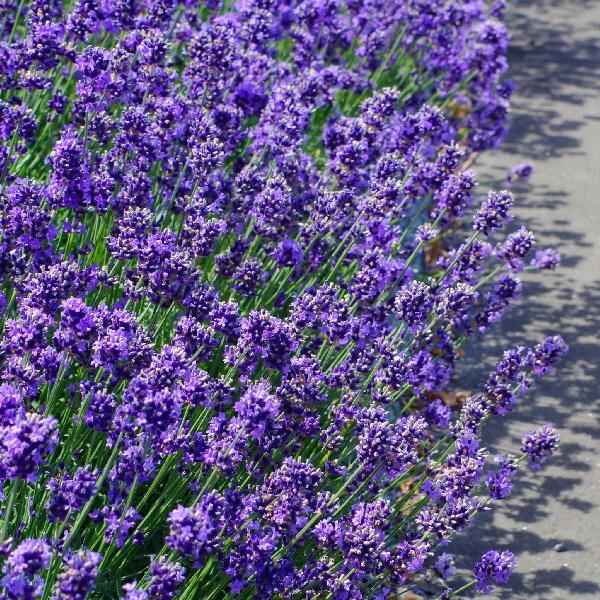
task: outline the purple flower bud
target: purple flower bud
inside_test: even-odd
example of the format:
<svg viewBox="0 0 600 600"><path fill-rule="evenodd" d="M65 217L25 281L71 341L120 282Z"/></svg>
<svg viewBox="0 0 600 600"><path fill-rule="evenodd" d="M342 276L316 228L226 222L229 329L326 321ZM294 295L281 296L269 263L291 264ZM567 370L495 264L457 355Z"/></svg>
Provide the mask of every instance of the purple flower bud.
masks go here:
<svg viewBox="0 0 600 600"><path fill-rule="evenodd" d="M174 550L193 559L196 566L200 567L207 555L215 551L219 545L218 539L221 530L225 523L224 518L224 502L222 497L215 492L207 492L194 507L190 508L180 506L173 510L168 517L169 527L169 535L165 538L168 545Z"/></svg>
<svg viewBox="0 0 600 600"><path fill-rule="evenodd" d="M103 510L104 514L104 522L106 526L104 532L104 539L106 544L115 543L118 549L123 546L131 531L141 519L141 515L133 508L129 508L125 511L116 507L109 507L105 506Z"/></svg>
<svg viewBox="0 0 600 600"><path fill-rule="evenodd" d="M426 283L415 280L401 289L396 296L394 303L395 308L399 318L405 322L411 328L417 328L424 325L433 307L433 297L430 288Z"/></svg>
<svg viewBox="0 0 600 600"><path fill-rule="evenodd" d="M478 294L470 284L460 282L455 285L445 289L440 292L436 301L436 312L441 317L452 321L455 323L459 323L467 318L469 311L478 298Z"/></svg>
<svg viewBox="0 0 600 600"><path fill-rule="evenodd" d="M284 267L295 267L299 266L303 259L303 252L299 245L293 239L285 238L279 245L274 255L274 257L278 265Z"/></svg>
<svg viewBox="0 0 600 600"><path fill-rule="evenodd" d="M502 19L504 15L504 10L505 12L507 4L506 0L495 0L490 9L490 15L498 19Z"/></svg>
<svg viewBox="0 0 600 600"><path fill-rule="evenodd" d="M439 230L435 228L429 223L426 223L418 227L415 236L415 240L419 243L425 243L430 241L436 238L439 234Z"/></svg>
<svg viewBox="0 0 600 600"><path fill-rule="evenodd" d="M352 329L352 320L348 303L340 297L340 290L329 283L318 288L310 288L297 298L292 305L291 320L299 330L310 328L318 331L324 335L331 341L339 344L344 343L349 339Z"/></svg>
<svg viewBox="0 0 600 600"><path fill-rule="evenodd" d="M136 582L126 584L123 586L124 596L123 595L124 600L148 600L149 596L148 592L138 587Z"/></svg>
<svg viewBox="0 0 600 600"><path fill-rule="evenodd" d="M428 422L429 422L440 428L444 429L448 427L452 413L451 409L440 400L436 399L429 403L425 410L424 415Z"/></svg>
<svg viewBox="0 0 600 600"><path fill-rule="evenodd" d="M551 248L536 251L535 255L530 264L533 267L542 270L554 270L560 263L561 257L558 251Z"/></svg>
<svg viewBox="0 0 600 600"><path fill-rule="evenodd" d="M298 347L297 333L289 323L271 315L265 310L250 312L248 316L242 319L240 334L236 345L226 349L226 360L228 364L237 366L244 374L249 374L258 364L261 359L268 368L285 369L291 357L292 352Z"/></svg>
<svg viewBox="0 0 600 600"><path fill-rule="evenodd" d="M431 216L436 217L443 211L450 218L458 218L464 213L471 203L473 190L476 185L475 174L471 171L466 171L456 175L451 175L448 179L444 181L442 188L435 193L434 198L436 205Z"/></svg>
<svg viewBox="0 0 600 600"><path fill-rule="evenodd" d="M96 324L94 318L93 310L89 307L79 298L70 298L62 302L62 315L59 329L55 332L54 339L60 349L68 350L79 357L85 358L91 347L96 331Z"/></svg>
<svg viewBox="0 0 600 600"><path fill-rule="evenodd" d="M454 559L452 555L447 553L442 553L436 561L434 565L434 569L439 576L443 579L446 580L452 577L456 572L456 568L454 563Z"/></svg>
<svg viewBox="0 0 600 600"><path fill-rule="evenodd" d="M68 98L59 92L58 92L52 96L48 103L48 108L54 111L59 114L63 114L65 110L68 105Z"/></svg>
<svg viewBox="0 0 600 600"><path fill-rule="evenodd" d="M510 275L503 275L494 286L491 292L486 295L486 304L483 310L476 315L476 320L479 327L480 331L484 331L492 324L498 321L514 301L520 296L522 285L520 280Z"/></svg>
<svg viewBox="0 0 600 600"><path fill-rule="evenodd" d="M514 166L510 171L506 179L510 182L514 179L529 179L533 172L533 165L530 163L521 163Z"/></svg>
<svg viewBox="0 0 600 600"><path fill-rule="evenodd" d="M41 539L27 539L22 542L12 551L7 560L7 570L11 573L18 574L35 575L40 571L48 567L52 556L50 547L47 542Z"/></svg>
<svg viewBox="0 0 600 600"><path fill-rule="evenodd" d="M84 417L84 421L87 426L98 431L106 432L109 428L116 408L116 400L113 394L109 393L101 387L88 381L83 381L80 386L82 398L87 398L89 394L87 411Z"/></svg>
<svg viewBox="0 0 600 600"><path fill-rule="evenodd" d="M284 177L280 175L274 175L267 180L263 189L255 198L251 213L255 220L255 229L260 235L273 238L277 237L289 223L292 215L292 198L291 191Z"/></svg>
<svg viewBox="0 0 600 600"><path fill-rule="evenodd" d="M517 473L517 468L513 459L509 457L499 457L497 461L498 463L498 469L494 472L489 474L486 481L489 492L491 498L496 499L504 499L508 497L512 490L512 477Z"/></svg>
<svg viewBox="0 0 600 600"><path fill-rule="evenodd" d="M180 564L176 562L172 562L165 556L153 560L150 565L150 572L151 578L148 590L150 597L160 600L170 600L175 596L178 587L182 584L185 579L185 568Z"/></svg>
<svg viewBox="0 0 600 600"><path fill-rule="evenodd" d="M208 361L211 357L214 350L218 345L219 342L212 329L203 325L197 320L192 317L182 317L177 323L172 344L181 346L185 351L187 355L199 361Z"/></svg>
<svg viewBox="0 0 600 600"><path fill-rule="evenodd" d="M247 297L251 297L255 295L257 288L264 282L265 276L261 262L255 259L247 259L242 262L232 275L233 287L240 295Z"/></svg>
<svg viewBox="0 0 600 600"><path fill-rule="evenodd" d="M482 555L480 559L475 565L473 571L477 581L477 589L482 592L487 593L493 588L493 584L502 585L506 584L516 564L516 561L512 552L508 551L499 552L495 550L490 550Z"/></svg>
<svg viewBox="0 0 600 600"><path fill-rule="evenodd" d="M16 422L17 416L21 416L24 410L24 406L21 394L15 387L9 384L2 384L0 387L0 428L12 425Z"/></svg>
<svg viewBox="0 0 600 600"><path fill-rule="evenodd" d="M74 514L79 511L95 491L98 477L98 473L87 467L79 467L72 476L65 475L62 479L54 478L49 481L47 485L51 495L46 508L52 520L64 520L69 513Z"/></svg>
<svg viewBox="0 0 600 600"><path fill-rule="evenodd" d="M280 402L271 392L270 384L266 381L260 381L250 386L236 403L234 407L239 417L247 421L249 431L254 438L261 439L265 434L269 427L273 425L279 414L280 408Z"/></svg>
<svg viewBox="0 0 600 600"><path fill-rule="evenodd" d="M259 489L259 509L265 519L269 521L273 527L282 532L287 532L291 535L295 534L308 520L316 512L318 496L317 492L323 475L321 471L309 463L287 457L281 465L269 474L264 483Z"/></svg>

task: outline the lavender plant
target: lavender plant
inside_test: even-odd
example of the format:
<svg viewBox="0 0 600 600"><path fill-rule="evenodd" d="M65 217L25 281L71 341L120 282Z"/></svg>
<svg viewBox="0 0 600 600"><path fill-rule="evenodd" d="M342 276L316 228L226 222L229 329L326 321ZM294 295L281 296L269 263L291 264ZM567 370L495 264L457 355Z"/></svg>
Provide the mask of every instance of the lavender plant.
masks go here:
<svg viewBox="0 0 600 600"><path fill-rule="evenodd" d="M2 486L0 544L1 598L169 600L173 598L385 599L426 583L444 598L506 582L515 562L509 550L490 550L475 564L472 582L453 584L453 559L442 548L481 511L510 494L514 475L524 459L537 469L558 445L558 435L549 427L527 436L517 453L491 464L480 440L485 421L509 413L534 380L546 374L567 350L559 336L507 351L482 386L457 408L446 405L444 393L457 387L455 368L468 337L486 333L521 293L520 270L555 268L559 259L553 250L532 251L536 240L525 227L504 235L514 201L510 191L493 191L482 201L471 166L477 154L502 142L512 85L505 79L507 36L502 20L505 3L479 0L182 0L8 0L1 9L0 78L1 293L0 478Z"/></svg>

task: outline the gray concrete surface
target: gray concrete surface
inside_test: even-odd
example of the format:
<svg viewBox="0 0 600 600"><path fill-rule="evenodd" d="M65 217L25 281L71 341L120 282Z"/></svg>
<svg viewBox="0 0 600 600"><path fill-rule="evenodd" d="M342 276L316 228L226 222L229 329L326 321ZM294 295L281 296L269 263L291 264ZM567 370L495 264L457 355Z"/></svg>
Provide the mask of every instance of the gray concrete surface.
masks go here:
<svg viewBox="0 0 600 600"><path fill-rule="evenodd" d="M461 567L469 567L484 550L512 548L519 562L508 589L485 597L536 600L600 600L600 37L600 0L513 0L509 9L513 39L510 54L512 76L519 88L514 99L511 133L502 149L483 158L478 167L484 186L499 185L509 167L526 160L534 163L536 171L529 184L517 187L516 213L537 235L539 244L557 247L563 255L563 265L556 273L526 275L523 299L493 336L470 348L471 363L465 363L465 378L474 385L481 379L480 358L492 365L506 346L539 340L545 334L562 333L572 350L561 368L526 399L510 417L489 426L485 435L488 446L495 451L517 449L522 434L546 422L555 424L562 436L561 453L541 473L522 475L511 498L486 515L458 541Z"/></svg>

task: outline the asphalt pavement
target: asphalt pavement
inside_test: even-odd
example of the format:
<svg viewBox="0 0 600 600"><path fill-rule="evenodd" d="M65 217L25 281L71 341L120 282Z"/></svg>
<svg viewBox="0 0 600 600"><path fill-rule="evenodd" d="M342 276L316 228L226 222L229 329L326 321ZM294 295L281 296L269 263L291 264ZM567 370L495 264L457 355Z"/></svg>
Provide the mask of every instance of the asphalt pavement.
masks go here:
<svg viewBox="0 0 600 600"><path fill-rule="evenodd" d="M510 499L482 517L453 546L459 557L459 567L469 567L482 552L492 548L513 550L519 563L507 589L484 597L518 600L600 600L600 27L600 0L514 0L509 7L512 38L510 53L511 75L519 88L514 98L511 131L502 149L486 154L478 164L482 188L502 186L509 167L528 160L536 169L529 183L516 186L516 216L535 232L539 246L553 246L562 253L562 266L555 272L524 275L524 297L494 333L471 345L461 380L474 387L507 347L517 344L532 344L548 334L562 334L572 349L556 373L550 377L521 403L513 414L488 426L484 436L491 451L515 451L523 434L547 422L557 427L562 441L559 453L542 472L522 474Z"/></svg>

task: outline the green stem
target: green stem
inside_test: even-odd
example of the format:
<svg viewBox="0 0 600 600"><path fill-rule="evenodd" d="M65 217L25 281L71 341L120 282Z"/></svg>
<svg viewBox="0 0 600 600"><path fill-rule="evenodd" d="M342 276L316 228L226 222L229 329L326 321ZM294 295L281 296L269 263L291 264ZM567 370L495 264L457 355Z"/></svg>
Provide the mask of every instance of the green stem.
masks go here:
<svg viewBox="0 0 600 600"><path fill-rule="evenodd" d="M469 582L451 593L451 597L458 596L458 595L474 586L476 584L477 580L473 580Z"/></svg>
<svg viewBox="0 0 600 600"><path fill-rule="evenodd" d="M79 530L82 526L84 521L91 510L95 500L110 472L118 455L123 435L122 432L117 439L110 456L96 484L96 490L92 497L87 502L82 510L79 514L67 539L64 546L64 551L66 551L70 546Z"/></svg>
<svg viewBox="0 0 600 600"><path fill-rule="evenodd" d="M10 518L14 507L17 494L20 487L21 479L14 479L11 485L7 506L5 511L4 520L0 534L0 542L5 541L8 531L10 522Z"/></svg>

